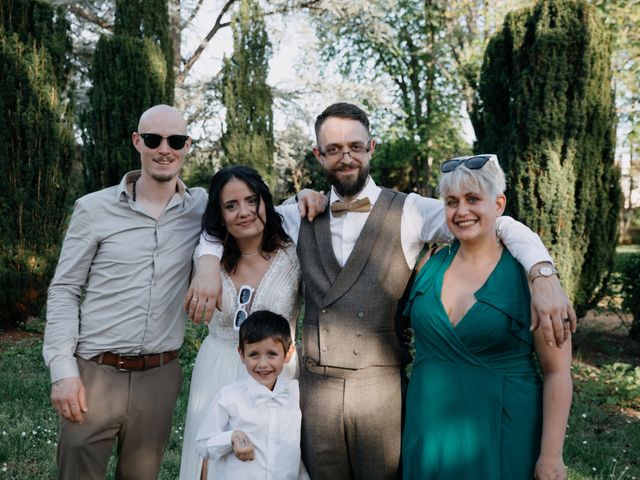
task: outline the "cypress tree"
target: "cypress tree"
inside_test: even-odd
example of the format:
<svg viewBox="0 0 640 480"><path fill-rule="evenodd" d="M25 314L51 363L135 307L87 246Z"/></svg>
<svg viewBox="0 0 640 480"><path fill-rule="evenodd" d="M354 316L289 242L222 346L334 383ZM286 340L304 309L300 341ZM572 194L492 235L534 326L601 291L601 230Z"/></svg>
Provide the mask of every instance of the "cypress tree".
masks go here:
<svg viewBox="0 0 640 480"><path fill-rule="evenodd" d="M69 98L64 93L69 79L70 65L68 59L71 43L68 33L69 27L61 11L44 2L29 0L13 0L0 2L0 147L0 214L3 220L0 224L0 325L14 326L37 314L45 299L47 286L57 258L58 248L65 222L69 175L74 149Z"/></svg>
<svg viewBox="0 0 640 480"><path fill-rule="evenodd" d="M271 55L271 47L267 34L262 12L256 0L242 0L238 12L232 20L233 38L234 47L232 57L224 59L223 74L223 93L222 100L227 110L225 119L226 125L221 141L225 155L225 164L242 164L252 166L269 180L274 156L272 93L267 83L268 69L268 62Z"/></svg>
<svg viewBox="0 0 640 480"><path fill-rule="evenodd" d="M139 168L139 162L131 144L131 133L137 130L137 121L141 113L152 105L163 103L171 104L173 100L174 74L172 65L173 57L173 48L169 34L169 20L166 0L117 0L114 34L110 36L103 36L99 39L90 71L92 86L89 92L89 108L82 117L84 150L83 156L85 187L87 191L93 191L118 183L125 172Z"/></svg>
<svg viewBox="0 0 640 480"><path fill-rule="evenodd" d="M558 263L562 282L581 315L596 302L611 269L617 238L617 217L620 206L619 172L614 165L615 127L616 119L611 77L611 41L593 7L583 0L541 0L534 7L508 14L502 28L490 42L486 51L478 90L477 107L471 118L478 138L475 151L497 153L507 174L508 184L508 212L538 232Z"/></svg>

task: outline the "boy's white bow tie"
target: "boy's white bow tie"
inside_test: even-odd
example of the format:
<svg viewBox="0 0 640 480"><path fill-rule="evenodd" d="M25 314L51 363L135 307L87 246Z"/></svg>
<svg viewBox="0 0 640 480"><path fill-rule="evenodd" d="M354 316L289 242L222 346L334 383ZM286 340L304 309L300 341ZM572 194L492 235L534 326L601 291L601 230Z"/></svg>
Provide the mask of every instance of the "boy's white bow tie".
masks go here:
<svg viewBox="0 0 640 480"><path fill-rule="evenodd" d="M285 405L286 402L289 396L289 391L288 386L286 386L277 391L262 391L255 395L255 402L256 406L261 407L266 405L268 407L274 407L278 405Z"/></svg>

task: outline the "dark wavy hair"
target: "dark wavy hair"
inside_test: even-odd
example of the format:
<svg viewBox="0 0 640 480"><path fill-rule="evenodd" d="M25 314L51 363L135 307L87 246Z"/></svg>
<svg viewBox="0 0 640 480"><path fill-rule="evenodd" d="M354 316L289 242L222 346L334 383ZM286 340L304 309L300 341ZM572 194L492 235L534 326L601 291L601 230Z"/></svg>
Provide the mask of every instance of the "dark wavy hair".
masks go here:
<svg viewBox="0 0 640 480"><path fill-rule="evenodd" d="M202 231L223 241L224 251L221 262L228 274L235 272L241 253L233 236L229 234L225 224L222 209L221 192L225 185L231 180L235 179L243 181L253 193L257 194L258 200L256 206L256 213L260 208L260 202L264 202L266 222L258 216L259 220L265 224L261 246L262 251L271 253L291 242L282 225L282 217L274 210L273 199L268 187L258 172L252 168L240 165L223 168L213 175L210 182L208 202L202 220Z"/></svg>

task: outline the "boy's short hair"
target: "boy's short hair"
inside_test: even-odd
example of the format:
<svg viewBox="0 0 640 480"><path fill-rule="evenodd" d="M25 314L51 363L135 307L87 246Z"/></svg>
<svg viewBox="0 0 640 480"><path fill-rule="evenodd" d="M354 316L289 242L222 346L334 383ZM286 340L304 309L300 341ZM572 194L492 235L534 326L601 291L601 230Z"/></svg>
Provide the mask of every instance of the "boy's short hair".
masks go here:
<svg viewBox="0 0 640 480"><path fill-rule="evenodd" d="M252 312L241 325L239 333L239 348L243 353L245 344L249 344L256 343L269 338L283 345L285 354L289 351L292 343L291 330L288 321L282 316L273 312L265 310Z"/></svg>

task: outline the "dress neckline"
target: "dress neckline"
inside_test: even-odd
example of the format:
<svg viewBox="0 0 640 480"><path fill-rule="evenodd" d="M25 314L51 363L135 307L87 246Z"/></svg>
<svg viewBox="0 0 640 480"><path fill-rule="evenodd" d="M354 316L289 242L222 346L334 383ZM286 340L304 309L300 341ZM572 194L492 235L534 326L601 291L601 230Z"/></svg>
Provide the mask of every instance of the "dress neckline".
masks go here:
<svg viewBox="0 0 640 480"><path fill-rule="evenodd" d="M473 311L480 301L478 298L478 294L487 286L499 265L503 260L507 249L503 248L498 260L483 283L473 294L475 301L465 312L460 318L455 325L452 322L442 300L442 291L444 283L444 276L458 252L460 245L457 241L452 247L451 252L447 255L447 259L443 263L440 271L436 279L436 290L438 302L443 312L447 322L452 329L456 332L458 327L469 315Z"/></svg>
<svg viewBox="0 0 640 480"><path fill-rule="evenodd" d="M250 302L250 304L247 309L247 312L250 314L253 310L253 305L255 305L258 298L263 289L263 285L265 281L270 275L273 270L275 265L279 262L281 258L284 253L284 248L278 248L276 252L275 256L271 263L265 271L259 281L254 291L253 297ZM232 289L234 302L237 302L238 290L233 280L230 275L226 271L224 273Z"/></svg>

